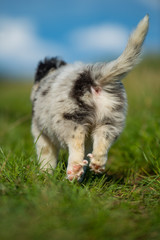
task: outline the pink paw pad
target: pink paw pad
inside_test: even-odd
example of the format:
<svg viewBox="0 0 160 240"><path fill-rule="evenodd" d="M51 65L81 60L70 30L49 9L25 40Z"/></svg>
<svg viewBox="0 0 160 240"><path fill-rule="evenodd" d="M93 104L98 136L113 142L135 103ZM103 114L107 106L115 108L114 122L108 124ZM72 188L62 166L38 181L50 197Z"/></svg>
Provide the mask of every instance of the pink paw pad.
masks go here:
<svg viewBox="0 0 160 240"><path fill-rule="evenodd" d="M73 168L75 172L80 170L82 166L80 165L74 165Z"/></svg>
<svg viewBox="0 0 160 240"><path fill-rule="evenodd" d="M76 164L72 166L73 167L68 170L67 171L67 179L71 181L74 179L75 179L79 180L84 173L84 171L83 167L87 165L88 165L88 161L86 160L82 160L84 161L80 164Z"/></svg>
<svg viewBox="0 0 160 240"><path fill-rule="evenodd" d="M95 163L93 163L94 159L93 154L89 153L91 154L86 155L90 158L90 162L89 166L91 171L93 171L98 174L99 173L103 173L105 170L105 166L104 165L100 165Z"/></svg>

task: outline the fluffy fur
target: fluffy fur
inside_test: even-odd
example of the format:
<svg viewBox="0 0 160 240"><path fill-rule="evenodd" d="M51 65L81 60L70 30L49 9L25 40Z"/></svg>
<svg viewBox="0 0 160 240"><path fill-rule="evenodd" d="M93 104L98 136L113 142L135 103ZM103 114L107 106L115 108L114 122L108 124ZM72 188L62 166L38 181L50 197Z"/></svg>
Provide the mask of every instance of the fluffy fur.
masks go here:
<svg viewBox="0 0 160 240"><path fill-rule="evenodd" d="M124 76L133 68L136 63L144 40L147 33L149 21L148 14L141 21L129 39L126 49L119 58L109 63L84 64L82 63L68 64L56 58L46 59L39 63L35 78L35 83L32 90L31 99L33 104L32 131L36 145L38 158L41 163L41 168L45 170L50 170L56 167L59 148L67 146L69 151L68 165L67 170L67 178L71 180L75 179L79 180L83 177L85 166L89 164L90 169L96 173L101 173L104 171L107 159L107 154L110 147L119 136L124 127L126 114L127 103L125 90L121 81ZM83 159L87 155L88 161Z"/></svg>

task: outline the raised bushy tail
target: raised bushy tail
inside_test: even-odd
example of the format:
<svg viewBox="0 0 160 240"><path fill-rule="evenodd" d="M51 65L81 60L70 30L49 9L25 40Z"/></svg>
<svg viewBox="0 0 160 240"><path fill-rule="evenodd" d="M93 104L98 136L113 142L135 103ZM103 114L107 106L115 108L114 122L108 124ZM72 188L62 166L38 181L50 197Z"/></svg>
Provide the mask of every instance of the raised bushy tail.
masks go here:
<svg viewBox="0 0 160 240"><path fill-rule="evenodd" d="M100 83L103 85L110 81L123 78L136 64L138 62L138 58L140 54L142 45L144 41L146 35L148 31L149 21L149 17L147 14L139 23L136 29L134 30L129 39L126 47L120 57L113 61L108 64L104 64L102 68L102 74L103 76L101 80L100 78Z"/></svg>

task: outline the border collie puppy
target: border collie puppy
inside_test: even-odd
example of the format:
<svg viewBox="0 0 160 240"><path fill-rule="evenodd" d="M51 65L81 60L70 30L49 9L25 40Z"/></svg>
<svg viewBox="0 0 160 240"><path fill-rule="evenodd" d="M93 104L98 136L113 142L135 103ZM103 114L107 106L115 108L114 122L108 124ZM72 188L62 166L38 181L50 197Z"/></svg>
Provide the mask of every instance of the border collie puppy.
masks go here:
<svg viewBox="0 0 160 240"><path fill-rule="evenodd" d="M56 167L57 161L57 157L60 147L68 147L69 154L67 170L67 177L70 181L74 179L81 180L83 178L87 164L94 173L102 173L105 169L108 151L111 146L119 136L124 127L126 115L127 103L126 95L124 87L121 81L126 75L136 64L141 50L142 45L148 30L149 18L147 14L140 22L130 37L127 45L122 55L115 60L108 63L103 63L89 64L79 63L69 64L57 58L46 59L39 63L35 76L35 80L32 91L31 98L33 106L32 123L32 132L36 146L38 158L41 164L41 169L50 171ZM83 159L87 156L88 160Z"/></svg>

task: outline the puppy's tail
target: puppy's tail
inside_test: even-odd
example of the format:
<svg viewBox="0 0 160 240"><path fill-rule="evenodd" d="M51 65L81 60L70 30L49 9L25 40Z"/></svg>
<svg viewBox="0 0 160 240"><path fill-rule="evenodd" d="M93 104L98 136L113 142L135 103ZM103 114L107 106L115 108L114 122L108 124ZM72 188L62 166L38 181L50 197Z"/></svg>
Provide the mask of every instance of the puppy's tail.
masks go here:
<svg viewBox="0 0 160 240"><path fill-rule="evenodd" d="M41 80L42 79L51 71L53 71L61 67L62 66L66 65L66 62L56 57L52 58L46 58L42 61L40 61L38 65L36 70L34 84L32 90L31 97L31 101L33 101L35 93L38 88L39 84Z"/></svg>
<svg viewBox="0 0 160 240"><path fill-rule="evenodd" d="M106 83L117 79L121 79L135 66L138 61L138 58L140 54L142 45L148 31L149 21L149 17L147 14L139 23L136 29L134 30L129 39L126 47L124 51L120 57L113 61L107 64L104 64L102 68L101 69L101 73L103 77L100 79L100 83L103 87Z"/></svg>

